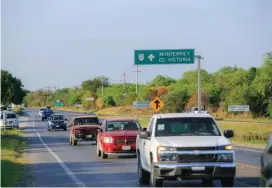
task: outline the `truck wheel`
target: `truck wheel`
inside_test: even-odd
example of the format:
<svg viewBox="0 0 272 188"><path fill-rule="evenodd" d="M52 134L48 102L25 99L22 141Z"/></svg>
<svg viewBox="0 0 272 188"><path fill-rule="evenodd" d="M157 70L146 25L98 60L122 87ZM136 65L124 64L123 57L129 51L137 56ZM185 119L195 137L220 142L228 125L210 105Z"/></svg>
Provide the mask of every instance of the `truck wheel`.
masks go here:
<svg viewBox="0 0 272 188"><path fill-rule="evenodd" d="M97 157L100 157L101 156L101 152L98 145L97 144L96 154L97 152Z"/></svg>
<svg viewBox="0 0 272 188"><path fill-rule="evenodd" d="M41 120L44 121L44 120L43 116Z"/></svg>
<svg viewBox="0 0 272 188"><path fill-rule="evenodd" d="M140 156L138 158L138 181L140 185L144 185L149 183L150 179L150 173L146 171L142 168Z"/></svg>
<svg viewBox="0 0 272 188"><path fill-rule="evenodd" d="M108 158L108 155L106 154L102 151L101 152L101 158L103 159Z"/></svg>
<svg viewBox="0 0 272 188"><path fill-rule="evenodd" d="M62 130L67 131L67 127L66 127Z"/></svg>
<svg viewBox="0 0 272 188"><path fill-rule="evenodd" d="M234 185L234 178L223 178L222 180L221 178L221 183L222 187L233 187Z"/></svg>
<svg viewBox="0 0 272 188"><path fill-rule="evenodd" d="M77 145L77 139L76 141L73 137L72 140L72 145L75 146Z"/></svg>
<svg viewBox="0 0 272 188"><path fill-rule="evenodd" d="M155 177L153 165L153 162L151 162L151 167L152 165L151 169L150 180L150 186L153 187L163 187L163 179L157 179L157 177Z"/></svg>
<svg viewBox="0 0 272 188"><path fill-rule="evenodd" d="M72 140L70 135L69 140L70 145L72 145Z"/></svg>
<svg viewBox="0 0 272 188"><path fill-rule="evenodd" d="M52 129L48 128L48 132L49 131Z"/></svg>
<svg viewBox="0 0 272 188"><path fill-rule="evenodd" d="M204 179L203 181L202 179L202 183L204 187L212 187L213 185L213 181L212 180L208 180Z"/></svg>

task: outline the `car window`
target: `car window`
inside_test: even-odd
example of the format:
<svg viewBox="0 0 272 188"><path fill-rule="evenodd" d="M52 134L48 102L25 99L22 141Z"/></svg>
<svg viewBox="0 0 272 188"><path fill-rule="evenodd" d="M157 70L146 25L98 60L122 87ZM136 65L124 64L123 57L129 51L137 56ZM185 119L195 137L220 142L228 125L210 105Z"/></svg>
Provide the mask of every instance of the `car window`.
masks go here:
<svg viewBox="0 0 272 188"><path fill-rule="evenodd" d="M7 119L17 118L16 114L7 114Z"/></svg>
<svg viewBox="0 0 272 188"><path fill-rule="evenodd" d="M74 124L75 126L78 125L94 125L99 124L99 121L97 117L90 117L86 118L77 118L74 120Z"/></svg>
<svg viewBox="0 0 272 188"><path fill-rule="evenodd" d="M50 116L50 120L63 120L65 118L61 115L52 115L54 116Z"/></svg>
<svg viewBox="0 0 272 188"><path fill-rule="evenodd" d="M41 109L40 110L40 111L44 111L47 110L43 108Z"/></svg>
<svg viewBox="0 0 272 188"><path fill-rule="evenodd" d="M158 119L156 124L155 135L156 136L221 136L221 134L216 124L212 118L193 118L189 117L191 118L172 118Z"/></svg>
<svg viewBox="0 0 272 188"><path fill-rule="evenodd" d="M106 129L106 131L110 131L123 130L141 130L141 126L140 126L139 122L135 121L109 121L111 122L107 122Z"/></svg>

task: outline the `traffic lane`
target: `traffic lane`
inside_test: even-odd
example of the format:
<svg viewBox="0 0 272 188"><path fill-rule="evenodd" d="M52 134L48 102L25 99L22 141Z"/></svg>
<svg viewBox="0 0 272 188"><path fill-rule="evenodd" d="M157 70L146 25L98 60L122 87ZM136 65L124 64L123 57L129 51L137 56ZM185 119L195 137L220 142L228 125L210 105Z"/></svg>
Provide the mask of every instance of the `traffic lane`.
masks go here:
<svg viewBox="0 0 272 188"><path fill-rule="evenodd" d="M73 146L69 145L67 132L59 131L48 132L46 129L46 122L42 122L36 125L37 129L47 145L58 155L78 178L88 186L109 186L113 186L113 184L119 186L137 186L136 159L120 159L112 158L105 160L96 157L96 146L89 145L89 142L79 142L79 146ZM242 184L248 184L245 182L250 182L252 187L255 181L254 185L258 185L256 180L258 176L254 177L254 173L251 173L251 177L244 177L240 174L247 174L243 172L238 172L237 177L238 180L242 178ZM201 185L199 181L186 181L181 184L188 186L197 186ZM180 186L180 182L165 182L165 186ZM216 186L220 186L220 184L217 180L215 183ZM235 186L241 186L241 183L239 183ZM246 172L250 172L251 170L246 169ZM92 181L89 181L91 177ZM101 183L103 180L103 185ZM61 150L58 149L61 147ZM61 184L56 185L60 186Z"/></svg>
<svg viewBox="0 0 272 188"><path fill-rule="evenodd" d="M261 152L252 150L251 151L240 149L233 148L235 149L235 154L236 162L241 164L248 165L258 168L260 168L260 162Z"/></svg>
<svg viewBox="0 0 272 188"><path fill-rule="evenodd" d="M29 121L20 123L21 129L27 139L27 141L29 145L24 151L25 154L28 162L26 165L31 171L30 173L32 177L30 180L25 179L23 183L27 186L43 186L50 187L56 184L63 183L61 182L73 183L73 181L66 175L64 175L58 178L56 178L55 174L58 173L64 173L64 169L59 165L56 165L53 167L47 164L55 163L56 161L54 158L48 151L41 143L36 133L33 129L31 121L31 118L29 118Z"/></svg>

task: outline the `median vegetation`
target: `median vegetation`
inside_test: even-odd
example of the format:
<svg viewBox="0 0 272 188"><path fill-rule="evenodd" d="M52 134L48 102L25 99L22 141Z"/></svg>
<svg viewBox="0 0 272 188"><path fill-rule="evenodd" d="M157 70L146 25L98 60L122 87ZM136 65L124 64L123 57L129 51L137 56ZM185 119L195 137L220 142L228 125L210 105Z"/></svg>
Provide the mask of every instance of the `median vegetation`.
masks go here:
<svg viewBox="0 0 272 188"><path fill-rule="evenodd" d="M25 168L25 163L26 161L22 152L22 149L26 147L26 142L24 136L23 138L23 133L17 130L5 130L7 131L2 130L1 133L1 187L11 187L16 185L22 180Z"/></svg>

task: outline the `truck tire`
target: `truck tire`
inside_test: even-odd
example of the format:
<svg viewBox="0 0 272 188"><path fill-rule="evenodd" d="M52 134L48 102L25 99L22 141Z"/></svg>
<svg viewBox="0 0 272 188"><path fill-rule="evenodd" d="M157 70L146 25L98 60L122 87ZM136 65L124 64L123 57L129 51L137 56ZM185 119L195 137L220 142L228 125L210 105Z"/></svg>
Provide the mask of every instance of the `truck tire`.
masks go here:
<svg viewBox="0 0 272 188"><path fill-rule="evenodd" d="M44 119L43 116L41 120L42 120L43 123Z"/></svg>
<svg viewBox="0 0 272 188"><path fill-rule="evenodd" d="M138 155L138 181L140 185L148 185L150 180L150 173L143 169L141 163L140 155Z"/></svg>
<svg viewBox="0 0 272 188"><path fill-rule="evenodd" d="M101 156L101 152L97 143L97 147L96 151L97 157L100 157Z"/></svg>
<svg viewBox="0 0 272 188"><path fill-rule="evenodd" d="M203 179L202 181L203 187L213 187L213 181L211 180Z"/></svg>
<svg viewBox="0 0 272 188"><path fill-rule="evenodd" d="M163 179L159 179L155 176L154 171L153 165L153 161L151 161L151 166L150 181L150 186L153 187L163 187Z"/></svg>
<svg viewBox="0 0 272 188"><path fill-rule="evenodd" d="M67 127L66 127L62 130L67 131Z"/></svg>
<svg viewBox="0 0 272 188"><path fill-rule="evenodd" d="M233 187L234 185L234 178L232 177L230 178L223 178L221 179L221 183L222 187Z"/></svg>
<svg viewBox="0 0 272 188"><path fill-rule="evenodd" d="M77 139L76 141L73 137L72 140L72 145L75 146L77 145Z"/></svg>
<svg viewBox="0 0 272 188"><path fill-rule="evenodd" d="M106 154L101 150L101 158L103 159L108 158L108 155Z"/></svg>

